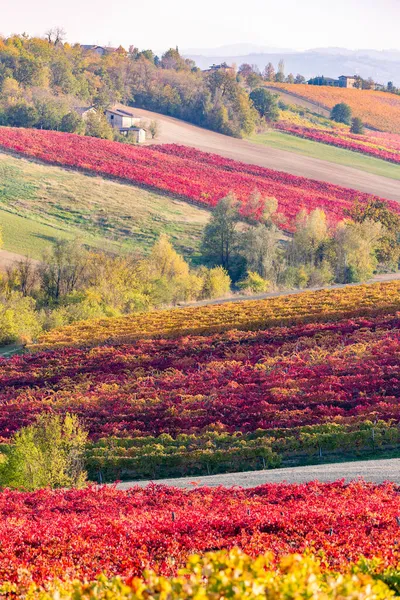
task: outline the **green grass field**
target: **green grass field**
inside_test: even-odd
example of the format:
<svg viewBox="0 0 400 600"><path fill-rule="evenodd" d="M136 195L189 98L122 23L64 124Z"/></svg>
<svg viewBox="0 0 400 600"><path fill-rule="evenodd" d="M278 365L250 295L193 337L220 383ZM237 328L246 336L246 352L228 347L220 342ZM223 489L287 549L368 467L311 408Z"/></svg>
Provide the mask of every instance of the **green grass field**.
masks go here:
<svg viewBox="0 0 400 600"><path fill-rule="evenodd" d="M79 238L89 246L109 250L136 252L146 254L161 233L167 233L177 250L190 260L195 262L203 229L209 218L209 212L168 195L152 192L130 185L126 185L101 178L42 164L0 153L0 225L3 229L4 249L36 258L40 258L45 247L60 238L69 239Z"/></svg>
<svg viewBox="0 0 400 600"><path fill-rule="evenodd" d="M275 130L271 130L261 134L255 134L248 139L253 142L259 143L270 147L295 153L351 167L377 175L398 180L400 180L400 170L399 166L383 160L318 142L301 138Z"/></svg>

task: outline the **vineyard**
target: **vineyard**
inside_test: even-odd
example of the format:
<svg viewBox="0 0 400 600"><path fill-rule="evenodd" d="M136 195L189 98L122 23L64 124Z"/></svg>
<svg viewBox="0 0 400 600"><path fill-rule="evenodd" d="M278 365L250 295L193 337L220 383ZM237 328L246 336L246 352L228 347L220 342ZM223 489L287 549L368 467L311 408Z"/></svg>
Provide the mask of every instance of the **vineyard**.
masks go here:
<svg viewBox="0 0 400 600"><path fill-rule="evenodd" d="M252 557L272 551L271 564L275 567L280 558L293 553L313 552L320 557L322 570L329 568L344 571L362 555L371 559L379 552L381 571L385 567L397 567L399 558L400 529L396 519L400 511L399 489L390 483L378 486L361 482L323 484L315 482L301 485L276 484L250 489L199 488L188 491L156 486L122 492L112 488L88 488L84 490L56 491L44 490L32 493L4 492L0 495L1 530L0 580L24 587L33 581L39 585L58 578L62 580L92 580L101 574L110 577L119 574L123 579L142 575L144 569L154 569L159 575L172 576L187 560L189 555L234 548L238 548Z"/></svg>
<svg viewBox="0 0 400 600"><path fill-rule="evenodd" d="M109 176L173 194L208 207L214 207L220 199L233 191L240 201L243 216L260 217L248 203L255 190L266 197L275 197L278 201L278 211L286 218L285 229L292 230L295 216L301 208L313 209L321 208L326 211L331 221L335 222L343 218L345 209L349 209L356 200L364 201L371 197L366 194L338 186L227 159L183 146L171 145L152 147L139 147L88 137L43 130L13 129L2 127L0 131L0 147L37 159L54 164ZM387 202L395 212L399 210L397 202Z"/></svg>
<svg viewBox="0 0 400 600"><path fill-rule="evenodd" d="M199 307L194 307L156 311L124 317L92 320L75 324L51 331L39 338L38 343L30 348L34 351L63 347L131 343L139 339L159 337L171 338L189 335L202 335L231 330L256 330L270 327L291 325L356 317L367 314L376 315L400 310L400 281L393 281L388 283L354 286L330 290L313 291L256 301L248 301Z"/></svg>
<svg viewBox="0 0 400 600"><path fill-rule="evenodd" d="M366 135L356 135L342 129L327 129L299 126L288 122L282 121L275 124L275 128L286 133L310 140L357 152L397 164L400 164L400 136L387 134L369 133Z"/></svg>
<svg viewBox="0 0 400 600"><path fill-rule="evenodd" d="M273 83L269 85L301 97L305 99L329 109L338 103L345 102L351 107L354 116L361 118L365 124L375 129L386 132L400 134L400 97L394 94L369 90L350 89L337 87L323 86Z"/></svg>
<svg viewBox="0 0 400 600"><path fill-rule="evenodd" d="M74 337L62 337L61 347L3 361L0 375L1 395L0 439L5 445L13 433L33 421L39 412L76 413L88 429L91 441L87 450L86 463L92 479L138 478L196 474L278 466L283 460L334 453L375 452L382 448L396 448L400 440L399 419L400 374L399 367L400 317L399 281L295 295L267 300L189 309L179 309L129 317L124 325L124 334L114 329L124 321L109 319L99 323L113 328L96 339L96 322L89 322L74 330ZM71 346L89 341L90 345L107 341L106 345L86 349ZM110 346L113 331L114 341L124 345Z"/></svg>

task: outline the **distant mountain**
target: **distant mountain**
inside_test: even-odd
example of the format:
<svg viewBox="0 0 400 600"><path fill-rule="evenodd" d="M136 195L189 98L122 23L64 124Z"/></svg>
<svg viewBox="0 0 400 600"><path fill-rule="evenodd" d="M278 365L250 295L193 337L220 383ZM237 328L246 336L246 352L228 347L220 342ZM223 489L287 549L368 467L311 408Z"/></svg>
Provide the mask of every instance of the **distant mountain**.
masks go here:
<svg viewBox="0 0 400 600"><path fill-rule="evenodd" d="M215 55L220 57L240 55L267 53L272 54L284 52L290 53L294 50L290 48L277 48L247 43L238 43L234 44L221 46L217 48L205 49L186 49L184 52L185 55L193 55L213 56Z"/></svg>
<svg viewBox="0 0 400 600"><path fill-rule="evenodd" d="M258 47L248 44L237 44L232 46L225 46L218 49L193 52L185 51L185 56L194 60L199 67L203 69L208 68L211 64L225 61L229 64L237 64L245 63L256 64L262 71L268 62L272 62L276 68L279 60L284 59L286 73L301 74L308 78L318 75L334 77L357 74L364 78L372 77L376 82L383 83L393 81L396 85L400 85L400 50L384 50L380 51L370 49L352 50L341 48L320 48L301 51L282 49L266 49L258 50ZM240 53L234 49L243 49Z"/></svg>

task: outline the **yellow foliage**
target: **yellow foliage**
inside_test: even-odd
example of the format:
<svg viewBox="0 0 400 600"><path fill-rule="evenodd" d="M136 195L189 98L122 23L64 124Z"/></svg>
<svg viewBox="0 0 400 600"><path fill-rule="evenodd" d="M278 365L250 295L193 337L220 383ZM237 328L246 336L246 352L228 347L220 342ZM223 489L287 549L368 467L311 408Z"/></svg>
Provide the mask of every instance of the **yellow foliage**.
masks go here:
<svg viewBox="0 0 400 600"><path fill-rule="evenodd" d="M270 555L259 556L255 559L245 554L238 549L234 549L227 553L223 551L207 554L203 557L195 555L189 558L186 569L181 570L176 577L169 578L157 575L153 572L145 572L142 578L134 577L127 583L118 578L108 579L103 575L96 581L88 583L74 582L69 583L53 582L44 590L32 585L28 591L19 590L15 584L5 582L0 587L0 595L11 594L18 599L23 597L27 600L65 600L73 597L76 600L207 600L266 600L298 600L306 598L311 600L387 600L395 596L394 592L383 582L364 572L362 568L356 567L343 574L330 571L323 571L318 560L311 556L291 555L283 558L275 569Z"/></svg>
<svg viewBox="0 0 400 600"><path fill-rule="evenodd" d="M369 284L326 290L310 291L267 299L156 311L115 318L96 319L79 323L58 329L41 336L36 345L31 346L32 351L67 346L94 346L106 343L130 343L143 338L169 338L187 335L204 335L233 329L242 330L253 330L266 329L271 327L313 322L322 322L366 315L376 315L400 311L400 280L382 283Z"/></svg>

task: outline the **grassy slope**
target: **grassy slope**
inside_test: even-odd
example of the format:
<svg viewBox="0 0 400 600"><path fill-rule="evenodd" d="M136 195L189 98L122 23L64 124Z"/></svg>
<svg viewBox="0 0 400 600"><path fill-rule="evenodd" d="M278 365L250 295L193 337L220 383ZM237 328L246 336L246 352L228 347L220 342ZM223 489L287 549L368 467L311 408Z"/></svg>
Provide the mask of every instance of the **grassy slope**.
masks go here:
<svg viewBox="0 0 400 600"><path fill-rule="evenodd" d="M400 166L355 152L339 148L318 142L301 138L275 130L270 130L268 132L251 136L250 140L270 147L288 151L323 160L334 163L351 167L377 175L394 179L400 180Z"/></svg>
<svg viewBox="0 0 400 600"><path fill-rule="evenodd" d="M147 252L161 232L168 233L175 247L187 257L195 258L203 228L209 218L209 212L167 195L147 191L131 185L126 185L51 166L38 164L29 160L0 153L0 224L3 228L4 248L17 253L28 254L34 258L40 258L43 249L56 239L79 237L91 246L132 251Z"/></svg>

